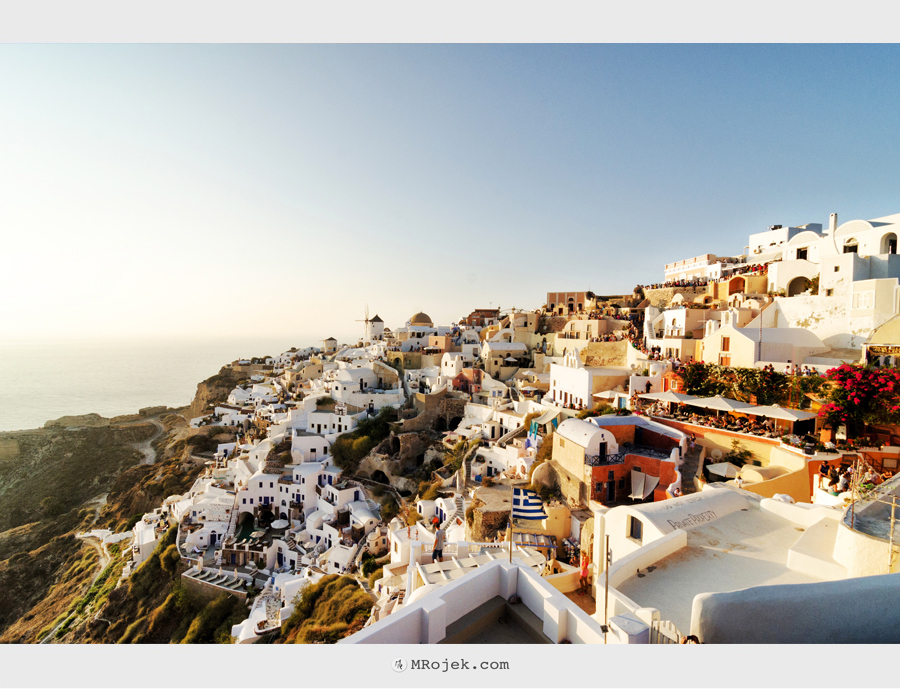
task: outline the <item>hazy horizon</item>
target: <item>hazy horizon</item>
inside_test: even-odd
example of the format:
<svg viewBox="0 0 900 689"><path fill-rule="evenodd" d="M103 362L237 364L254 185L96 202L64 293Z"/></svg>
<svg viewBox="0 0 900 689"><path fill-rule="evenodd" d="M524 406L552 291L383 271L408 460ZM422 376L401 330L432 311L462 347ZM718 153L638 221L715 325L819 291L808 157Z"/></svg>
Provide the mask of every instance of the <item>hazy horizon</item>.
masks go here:
<svg viewBox="0 0 900 689"><path fill-rule="evenodd" d="M7 45L0 46L0 124L5 270L0 274L2 335L9 338L212 337L358 338L366 305L394 329L420 309L445 325L482 306L538 308L548 291L590 289L598 293L629 293L635 284L662 281L663 264L704 253L740 254L750 234L773 224L825 223L832 211L843 221L900 212L896 195L900 46L882 45Z"/></svg>

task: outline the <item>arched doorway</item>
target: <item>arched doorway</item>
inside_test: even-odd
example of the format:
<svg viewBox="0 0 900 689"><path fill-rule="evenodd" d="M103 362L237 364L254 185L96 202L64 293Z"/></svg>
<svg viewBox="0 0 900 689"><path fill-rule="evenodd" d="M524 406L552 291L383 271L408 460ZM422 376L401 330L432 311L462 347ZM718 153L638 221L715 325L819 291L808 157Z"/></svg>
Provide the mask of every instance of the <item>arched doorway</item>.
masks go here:
<svg viewBox="0 0 900 689"><path fill-rule="evenodd" d="M897 235L894 233L888 233L881 240L881 254L897 254Z"/></svg>
<svg viewBox="0 0 900 689"><path fill-rule="evenodd" d="M737 277L732 279L729 283L729 295L745 291L745 279L742 277Z"/></svg>
<svg viewBox="0 0 900 689"><path fill-rule="evenodd" d="M449 421L448 428L449 430L454 431L458 428L463 418L458 416L453 418Z"/></svg>
<svg viewBox="0 0 900 689"><path fill-rule="evenodd" d="M252 513L248 512L242 512L239 517L236 533L237 533L236 540L240 540L249 537L250 533L252 533L254 524L254 519Z"/></svg>
<svg viewBox="0 0 900 689"><path fill-rule="evenodd" d="M858 253L858 242L856 238L851 238L844 242L843 253Z"/></svg>
<svg viewBox="0 0 900 689"><path fill-rule="evenodd" d="M804 292L809 288L810 282L806 277L798 276L791 280L788 285L787 294L788 297L792 297L800 294Z"/></svg>
<svg viewBox="0 0 900 689"><path fill-rule="evenodd" d="M371 480L380 483L387 484L391 484L387 476L382 470L377 470L373 472Z"/></svg>

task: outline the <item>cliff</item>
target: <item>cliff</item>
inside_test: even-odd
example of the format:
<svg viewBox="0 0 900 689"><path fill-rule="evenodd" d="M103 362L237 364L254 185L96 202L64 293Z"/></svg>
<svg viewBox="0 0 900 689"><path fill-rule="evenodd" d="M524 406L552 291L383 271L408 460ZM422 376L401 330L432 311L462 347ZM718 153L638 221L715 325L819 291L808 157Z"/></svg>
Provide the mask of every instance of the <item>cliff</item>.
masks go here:
<svg viewBox="0 0 900 689"><path fill-rule="evenodd" d="M248 380L250 373L226 366L220 369L219 373L198 384L194 399L184 413L184 417L189 423L191 419L202 416L210 412L215 405L223 403L227 400L229 394L237 385Z"/></svg>

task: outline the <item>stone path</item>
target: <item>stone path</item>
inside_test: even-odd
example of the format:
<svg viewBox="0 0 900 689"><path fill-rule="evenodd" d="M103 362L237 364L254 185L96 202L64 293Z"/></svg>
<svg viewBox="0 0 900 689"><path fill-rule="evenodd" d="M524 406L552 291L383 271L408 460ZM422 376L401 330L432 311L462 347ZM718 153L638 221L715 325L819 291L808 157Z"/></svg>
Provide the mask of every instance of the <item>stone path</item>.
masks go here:
<svg viewBox="0 0 900 689"><path fill-rule="evenodd" d="M694 450L689 450L686 455L684 463L681 467L682 477L682 491L684 495L695 493L696 489L693 480L699 467L699 461L701 449L698 444Z"/></svg>

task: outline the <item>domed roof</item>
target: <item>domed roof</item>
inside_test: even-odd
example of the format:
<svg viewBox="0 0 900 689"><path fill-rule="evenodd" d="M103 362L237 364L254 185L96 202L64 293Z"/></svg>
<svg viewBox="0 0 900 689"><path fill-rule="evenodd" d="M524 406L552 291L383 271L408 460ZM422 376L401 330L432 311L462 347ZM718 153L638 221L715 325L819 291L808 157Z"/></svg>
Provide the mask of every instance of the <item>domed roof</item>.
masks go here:
<svg viewBox="0 0 900 689"><path fill-rule="evenodd" d="M432 319L428 315L423 312L419 312L412 316L410 320L410 325L418 325L427 326L431 327L433 324Z"/></svg>

